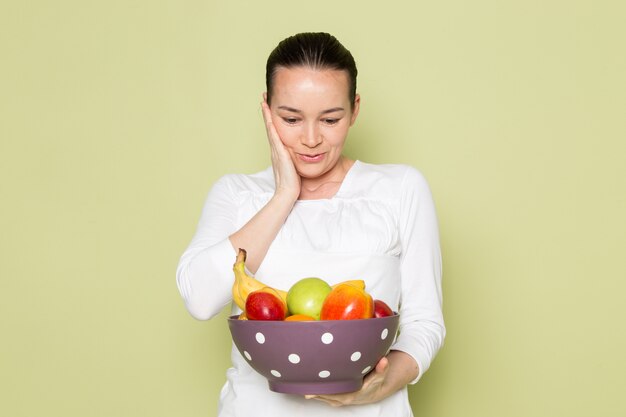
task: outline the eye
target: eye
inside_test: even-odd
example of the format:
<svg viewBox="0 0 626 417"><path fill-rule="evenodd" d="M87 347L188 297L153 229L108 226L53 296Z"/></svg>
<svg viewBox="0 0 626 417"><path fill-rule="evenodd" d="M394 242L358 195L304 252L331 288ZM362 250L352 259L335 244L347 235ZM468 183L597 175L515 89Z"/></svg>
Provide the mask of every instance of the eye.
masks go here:
<svg viewBox="0 0 626 417"><path fill-rule="evenodd" d="M298 120L297 118L289 117L283 117L283 119L286 123L291 124L295 124L299 121Z"/></svg>
<svg viewBox="0 0 626 417"><path fill-rule="evenodd" d="M339 121L339 119L335 118L325 118L327 119L323 119L324 123L325 123L329 125L333 125L338 123Z"/></svg>

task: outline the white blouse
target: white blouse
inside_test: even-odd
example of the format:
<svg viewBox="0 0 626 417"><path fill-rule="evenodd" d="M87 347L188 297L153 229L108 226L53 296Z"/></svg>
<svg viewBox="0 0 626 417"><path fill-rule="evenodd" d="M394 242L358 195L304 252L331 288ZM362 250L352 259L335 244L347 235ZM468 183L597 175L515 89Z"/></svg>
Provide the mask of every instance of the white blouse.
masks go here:
<svg viewBox="0 0 626 417"><path fill-rule="evenodd" d="M300 278L319 277L332 284L350 279L363 279L372 298L384 301L400 314L400 334L391 349L407 352L418 362L420 373L414 384L424 373L445 340L445 329L442 312L441 258L436 214L428 184L418 171L406 165L375 165L356 161L347 174L337 194L329 199L297 201L254 277L270 286L286 290ZM197 319L206 320L216 315L230 302L233 279L232 266L237 255L228 238L239 229L267 203L274 193L273 171L269 168L253 175L225 175L213 186L205 203L196 233L180 260L177 270L177 284L189 312ZM252 369L233 345L231 356L233 365L227 372L227 380L220 395L219 416L257 417L294 416L412 416L406 388L375 404L333 408L320 401L270 391L266 380ZM239 310L233 303L232 314L238 314Z"/></svg>

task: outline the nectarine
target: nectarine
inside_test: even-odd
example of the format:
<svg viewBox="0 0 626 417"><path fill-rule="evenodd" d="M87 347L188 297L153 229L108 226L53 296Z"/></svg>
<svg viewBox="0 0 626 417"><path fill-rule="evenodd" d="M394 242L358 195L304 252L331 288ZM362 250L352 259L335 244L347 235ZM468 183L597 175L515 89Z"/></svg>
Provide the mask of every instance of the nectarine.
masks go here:
<svg viewBox="0 0 626 417"><path fill-rule="evenodd" d="M362 289L349 284L340 284L334 288L327 296L323 303L320 315L320 320L339 320L372 318L374 313L374 304L371 295Z"/></svg>

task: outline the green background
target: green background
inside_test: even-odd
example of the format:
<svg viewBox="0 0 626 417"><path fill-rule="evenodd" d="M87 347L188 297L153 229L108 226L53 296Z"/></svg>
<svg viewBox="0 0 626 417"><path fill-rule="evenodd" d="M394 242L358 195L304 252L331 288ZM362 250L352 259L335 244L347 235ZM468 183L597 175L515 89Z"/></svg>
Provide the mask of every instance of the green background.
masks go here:
<svg viewBox="0 0 626 417"><path fill-rule="evenodd" d="M409 163L421 170L431 184L439 215L444 261L444 308L449 337L425 378L409 390L416 416L458 417L543 416L626 416L626 336L624 296L626 289L626 55L624 51L626 7L622 1L315 1L56 1L3 1L0 6L0 415L10 417L59 416L70 417L213 416L229 359L230 341L224 313L209 322L195 321L186 311L175 286L175 267L195 229L206 193L220 175L235 172L254 172L268 166L269 158L259 105L264 87L264 60L277 41L299 31L331 31L352 51L359 67L360 117L350 135L347 154L367 162Z"/></svg>

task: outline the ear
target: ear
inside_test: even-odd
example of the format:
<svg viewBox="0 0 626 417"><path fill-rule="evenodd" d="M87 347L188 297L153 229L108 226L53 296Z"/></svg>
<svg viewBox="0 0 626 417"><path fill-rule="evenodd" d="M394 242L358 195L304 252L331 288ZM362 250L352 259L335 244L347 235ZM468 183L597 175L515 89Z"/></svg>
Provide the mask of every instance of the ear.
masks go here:
<svg viewBox="0 0 626 417"><path fill-rule="evenodd" d="M355 98L353 105L350 126L352 126L355 122L359 113L360 107L360 95L356 93Z"/></svg>
<svg viewBox="0 0 626 417"><path fill-rule="evenodd" d="M264 102L268 103L267 102L267 92L264 92L263 94L263 98Z"/></svg>

